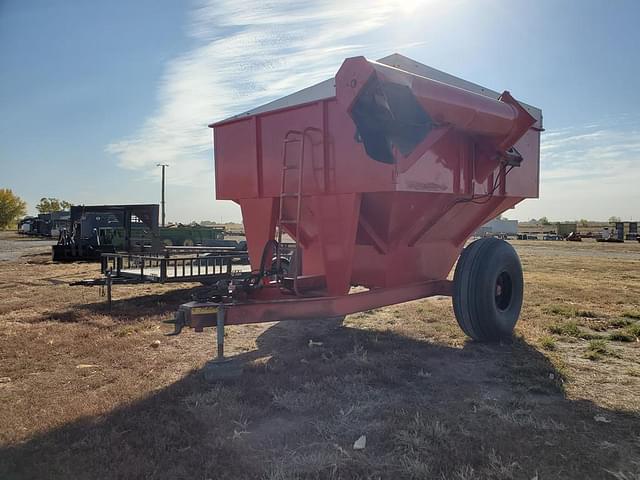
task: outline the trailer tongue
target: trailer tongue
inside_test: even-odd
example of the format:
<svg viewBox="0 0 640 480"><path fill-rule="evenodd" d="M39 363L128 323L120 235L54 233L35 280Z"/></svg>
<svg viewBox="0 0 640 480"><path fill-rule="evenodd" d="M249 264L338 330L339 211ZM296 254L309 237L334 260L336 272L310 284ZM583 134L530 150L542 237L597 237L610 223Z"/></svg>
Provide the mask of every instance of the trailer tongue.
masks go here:
<svg viewBox="0 0 640 480"><path fill-rule="evenodd" d="M218 332L218 358L223 358L223 326L246 323L328 318L435 295L451 295L459 326L473 339L491 341L510 335L518 318L522 302L522 272L517 255L508 243L495 239L481 239L462 249L469 236L481 225L525 199L538 196L539 145L542 117L540 110L517 102L507 91L499 94L417 63L397 54L375 63L362 57L346 59L333 79L238 116L213 124L217 198L236 201L241 207L253 274L240 284L232 283L212 292L212 302L182 304L175 319L177 333L186 325L198 330L216 325ZM281 269L279 240L286 233L297 242L288 270ZM446 278L460 255L452 282ZM354 293L353 286L365 287Z"/></svg>

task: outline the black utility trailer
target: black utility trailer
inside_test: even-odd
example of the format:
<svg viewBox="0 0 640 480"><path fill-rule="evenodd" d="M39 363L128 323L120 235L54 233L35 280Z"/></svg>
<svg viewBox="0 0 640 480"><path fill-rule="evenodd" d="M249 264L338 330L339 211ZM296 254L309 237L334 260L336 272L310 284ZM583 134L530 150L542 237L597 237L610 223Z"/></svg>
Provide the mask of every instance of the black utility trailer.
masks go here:
<svg viewBox="0 0 640 480"><path fill-rule="evenodd" d="M210 295L226 293L234 286L249 281L254 273L251 268L247 251L209 247L185 247L173 248L169 247L162 253L143 253L139 254L123 253L101 253L101 278L77 281L70 284L84 286L106 286L107 302L111 310L111 286L121 284L197 282L211 286Z"/></svg>
<svg viewBox="0 0 640 480"><path fill-rule="evenodd" d="M106 253L101 255L101 272L105 277L110 276L113 281L117 283L121 280L125 283L146 283L189 282L196 281L204 283L215 283L221 280L227 281L244 278L251 271L247 252L230 249L225 249L202 247L196 247L173 249L169 247L161 254L148 253L142 254L114 253Z"/></svg>
<svg viewBox="0 0 640 480"><path fill-rule="evenodd" d="M112 205L72 206L70 212L69 227L59 232L58 244L52 247L53 261L100 260L102 253L114 253L118 251L131 252L157 252L161 251L162 243L158 234L158 222L159 206L155 204L133 204L129 205Z"/></svg>
<svg viewBox="0 0 640 480"><path fill-rule="evenodd" d="M168 246L160 253L104 253L100 256L102 277L72 282L70 285L81 286L106 286L107 301L111 306L111 290L113 285L125 285L145 283L176 283L197 282L211 287L206 291L208 299L228 294L230 290L237 288L243 289L246 284L269 275L265 270L267 262L263 258L261 271L252 271L248 254L243 241L232 247L217 247L195 246L190 247ZM283 256L279 259L282 271L289 271L293 245L285 243L282 247ZM180 326L176 324L176 329L179 330ZM269 263L274 263L273 257Z"/></svg>

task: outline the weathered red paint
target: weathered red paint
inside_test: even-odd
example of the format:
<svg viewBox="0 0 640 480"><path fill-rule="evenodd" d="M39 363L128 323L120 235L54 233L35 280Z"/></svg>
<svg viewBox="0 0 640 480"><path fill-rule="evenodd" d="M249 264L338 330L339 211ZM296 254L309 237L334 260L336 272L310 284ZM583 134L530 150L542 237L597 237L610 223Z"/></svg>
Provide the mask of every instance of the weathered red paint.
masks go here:
<svg viewBox="0 0 640 480"><path fill-rule="evenodd" d="M217 199L233 200L241 205L252 266L257 269L265 243L275 236L281 190L284 138L288 131L314 129L304 150L303 194L300 225L284 225L285 230L299 242L303 255L303 275L326 278L326 297L336 298L348 293L351 286L358 285L374 289L386 288L397 293L409 285L445 280L468 237L482 224L528 197L536 197L538 193L539 143L540 128L533 127L535 120L506 92L497 100L357 57L345 61L336 76L336 97L214 124ZM349 113L355 100L372 75L380 81L408 86L420 105L435 122L435 126L408 156L394 150L395 164L374 161L356 139L356 127ZM507 173L499 158L514 145L523 157L522 164ZM290 143L286 154L300 158L300 143ZM275 289L270 297L292 299ZM301 308L311 308L306 300Z"/></svg>
<svg viewBox="0 0 640 480"><path fill-rule="evenodd" d="M357 312L436 295L451 295L452 289L451 282L446 280L419 283L384 289L380 289L336 296L298 298L294 297L267 298L259 299L250 302L227 304L218 304L190 302L180 307L187 312L186 324L200 332L205 328L216 326L217 311L211 311L224 308L224 325L232 325L290 320L313 320L340 317ZM278 290L266 288L271 295ZM197 312L204 307L207 311L203 313Z"/></svg>

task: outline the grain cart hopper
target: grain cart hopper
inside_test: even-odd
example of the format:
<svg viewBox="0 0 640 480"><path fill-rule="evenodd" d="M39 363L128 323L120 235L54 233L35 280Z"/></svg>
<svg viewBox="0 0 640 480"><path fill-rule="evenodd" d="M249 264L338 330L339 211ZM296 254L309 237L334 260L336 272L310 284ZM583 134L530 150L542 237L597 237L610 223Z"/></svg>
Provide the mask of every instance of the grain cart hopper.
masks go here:
<svg viewBox="0 0 640 480"><path fill-rule="evenodd" d="M335 78L235 117L213 124L217 198L236 201L241 207L253 276L243 283L229 285L215 292L211 302L191 302L181 306L175 317L176 331L187 325L200 332L204 327L217 326L219 360L223 354L223 327L227 325L273 321L329 318L435 295L452 295L456 318L466 334L477 340L493 341L511 335L522 305L523 278L519 259L510 244L494 238L480 239L462 250L469 236L480 226L526 198L538 197L539 141L542 124L541 110L517 102L507 91L500 94L427 67L398 54L375 62L359 57L345 59ZM278 238L285 233L296 241L295 253L287 274L279 268ZM446 277L459 258L452 282Z"/></svg>

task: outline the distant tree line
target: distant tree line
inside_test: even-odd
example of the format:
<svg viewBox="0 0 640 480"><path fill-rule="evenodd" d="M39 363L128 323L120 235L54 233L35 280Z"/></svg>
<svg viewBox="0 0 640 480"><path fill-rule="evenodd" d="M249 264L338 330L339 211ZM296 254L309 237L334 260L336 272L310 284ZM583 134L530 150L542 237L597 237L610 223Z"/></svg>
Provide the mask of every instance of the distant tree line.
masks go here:
<svg viewBox="0 0 640 480"><path fill-rule="evenodd" d="M68 210L72 205L70 202L56 198L47 197L43 197L36 206L36 210L40 213L48 213L61 211Z"/></svg>
<svg viewBox="0 0 640 480"><path fill-rule="evenodd" d="M13 193L11 189L0 188L0 229L6 229L7 227L14 226L18 219L25 216L27 212L27 204L20 197ZM40 213L48 213L68 210L72 205L70 202L51 197L43 197L36 206L36 210Z"/></svg>

